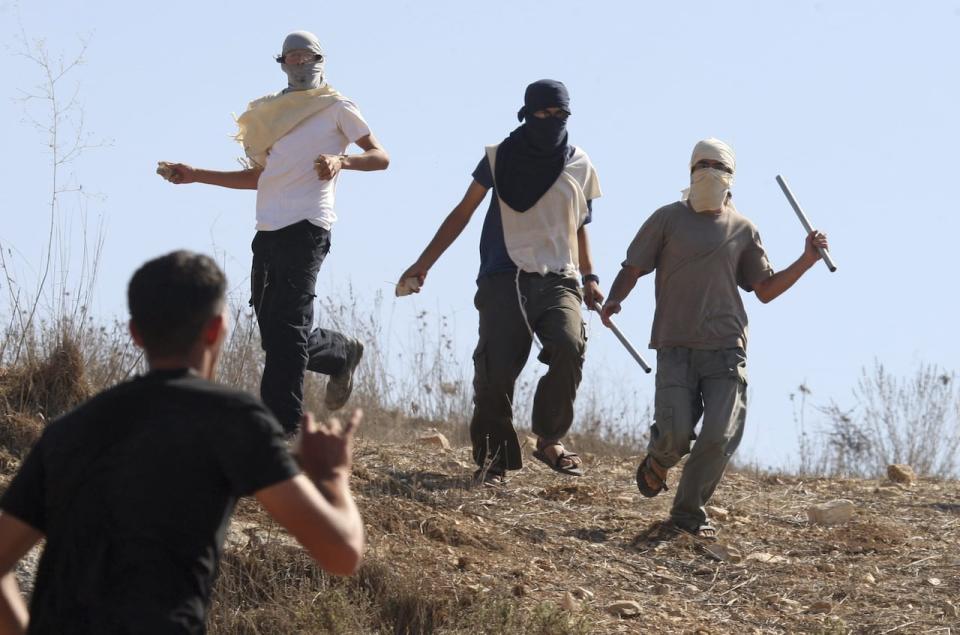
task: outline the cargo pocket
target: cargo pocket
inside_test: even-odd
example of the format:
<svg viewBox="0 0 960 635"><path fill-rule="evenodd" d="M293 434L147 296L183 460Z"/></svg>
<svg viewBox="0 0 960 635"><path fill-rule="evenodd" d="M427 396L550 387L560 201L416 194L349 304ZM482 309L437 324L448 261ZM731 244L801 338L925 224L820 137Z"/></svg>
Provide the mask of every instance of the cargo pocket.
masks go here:
<svg viewBox="0 0 960 635"><path fill-rule="evenodd" d="M673 406L655 406L654 413L654 422L650 427L650 433L648 446L648 450L653 452L660 457L671 456L675 454L673 446L674 410Z"/></svg>
<svg viewBox="0 0 960 635"><path fill-rule="evenodd" d="M655 385L656 389L675 387L687 387L689 382L689 365L690 350L682 347L665 347L657 350L657 366L655 378Z"/></svg>
<svg viewBox="0 0 960 635"><path fill-rule="evenodd" d="M747 385L746 355L743 348L737 347L735 348L724 349L724 362L731 377L739 380L742 384Z"/></svg>

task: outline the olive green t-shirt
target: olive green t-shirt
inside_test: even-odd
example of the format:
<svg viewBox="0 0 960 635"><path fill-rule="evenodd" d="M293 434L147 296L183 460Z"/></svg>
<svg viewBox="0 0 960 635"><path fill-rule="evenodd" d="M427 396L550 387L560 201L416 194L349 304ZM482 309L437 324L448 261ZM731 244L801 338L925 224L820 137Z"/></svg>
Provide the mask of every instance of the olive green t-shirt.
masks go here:
<svg viewBox="0 0 960 635"><path fill-rule="evenodd" d="M773 275L773 270L767 258L756 227L729 202L719 214L696 213L682 200L660 208L646 220L629 246L624 264L633 266L647 272L656 270L655 287L656 306L649 347L655 349L676 346L707 350L740 347L746 349L748 320L737 286L751 292L755 284Z"/></svg>

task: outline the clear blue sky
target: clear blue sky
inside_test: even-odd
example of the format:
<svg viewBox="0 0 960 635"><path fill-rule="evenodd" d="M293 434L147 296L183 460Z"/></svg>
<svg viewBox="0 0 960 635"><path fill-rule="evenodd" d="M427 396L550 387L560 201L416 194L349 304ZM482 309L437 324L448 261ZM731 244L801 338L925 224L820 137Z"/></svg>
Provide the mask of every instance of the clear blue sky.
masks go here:
<svg viewBox="0 0 960 635"><path fill-rule="evenodd" d="M910 375L922 361L955 369L960 347L952 334L958 307L952 271L960 229L956 168L960 11L959 0L912 2L500 2L232 3L229 12L220 3L29 0L18 9L26 32L55 52L76 52L79 35L89 38L85 65L77 71L88 131L113 145L86 153L71 167L84 189L106 195L88 207L107 229L95 310L106 319L124 313L123 292L128 275L143 259L180 247L220 252L236 289L245 286L254 219L254 194L201 186L172 187L153 173L157 160L176 160L208 168L233 169L240 154L230 113L242 113L248 101L286 85L274 58L287 31L315 31L326 49L329 83L355 100L393 159L387 173L345 173L340 181L333 251L321 271L320 294L338 293L351 283L367 299L410 264L467 186L485 144L497 142L513 128L526 83L544 77L562 79L572 92L571 138L593 157L604 190L590 227L594 258L606 291L634 232L654 209L679 197L692 144L709 135L729 141L738 154L737 207L757 224L775 267L786 267L802 250L803 232L773 179L783 173L813 221L829 234L839 272L817 266L787 295L766 307L749 296L751 405L742 458L773 466L789 461L796 445L788 394L805 381L819 399L847 404L861 367L877 358L898 374ZM5 151L0 154L0 239L24 277L40 264L50 175L42 137L22 120L18 92L39 83L38 69L6 50L0 57L0 105ZM464 234L438 263L420 297L394 301L393 332L405 334L418 308L454 316L458 352L466 364L475 339L476 318L472 303L483 207ZM584 389L600 381L632 382L647 399L654 387L594 317ZM619 324L639 344L646 345L653 308L652 278L643 278L626 305ZM0 2L1 39L13 47L18 29L14 4Z"/></svg>

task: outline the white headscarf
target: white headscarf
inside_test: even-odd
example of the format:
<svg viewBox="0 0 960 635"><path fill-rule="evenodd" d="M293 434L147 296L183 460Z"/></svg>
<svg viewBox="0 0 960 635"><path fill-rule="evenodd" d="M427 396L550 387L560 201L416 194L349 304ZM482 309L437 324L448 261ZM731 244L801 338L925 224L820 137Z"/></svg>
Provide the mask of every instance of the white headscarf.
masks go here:
<svg viewBox="0 0 960 635"><path fill-rule="evenodd" d="M722 208L728 197L733 181L733 174L711 168L701 168L691 173L691 186L683 190L682 200L689 200L692 208L698 212L714 211ZM694 146L689 165L691 171L700 160L709 160L721 162L731 170L735 171L736 162L734 153L731 147L719 139L710 138L700 141Z"/></svg>

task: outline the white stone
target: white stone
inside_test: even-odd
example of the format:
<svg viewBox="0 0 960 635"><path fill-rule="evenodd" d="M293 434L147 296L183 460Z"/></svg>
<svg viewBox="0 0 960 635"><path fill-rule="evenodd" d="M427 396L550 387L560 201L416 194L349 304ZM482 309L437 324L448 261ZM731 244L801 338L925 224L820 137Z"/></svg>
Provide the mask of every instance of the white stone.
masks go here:
<svg viewBox="0 0 960 635"><path fill-rule="evenodd" d="M839 499L816 505L814 505L807 509L807 513L809 521L814 524L827 525L834 525L848 522L852 517L855 510L855 507L852 501L845 499Z"/></svg>
<svg viewBox="0 0 960 635"><path fill-rule="evenodd" d="M571 613L575 613L579 611L580 607L579 603L574 597L572 593L566 592L563 597L561 604L563 608L567 611Z"/></svg>
<svg viewBox="0 0 960 635"><path fill-rule="evenodd" d="M728 510L722 507L712 506L706 506L705 509L709 518L714 519L721 521L725 521L729 518L729 514Z"/></svg>
<svg viewBox="0 0 960 635"><path fill-rule="evenodd" d="M788 559L782 556L772 554L765 552L753 552L746 556L745 561L753 561L771 564L783 563L788 562Z"/></svg>
<svg viewBox="0 0 960 635"><path fill-rule="evenodd" d="M915 472L911 466L906 464L890 464L887 469L887 475L890 480L900 484L912 485L917 479Z"/></svg>
<svg viewBox="0 0 960 635"><path fill-rule="evenodd" d="M422 445L436 447L442 450L450 450L451 448L450 444L446 437L441 432L434 432L425 434L418 437L418 442Z"/></svg>
<svg viewBox="0 0 960 635"><path fill-rule="evenodd" d="M418 292L421 286L419 280L416 276L410 276L398 282L395 288L395 297L402 297Z"/></svg>
<svg viewBox="0 0 960 635"><path fill-rule="evenodd" d="M719 543L714 543L706 546L705 549L708 555L720 561L732 563L737 563L742 560L742 556L739 550L735 547Z"/></svg>
<svg viewBox="0 0 960 635"><path fill-rule="evenodd" d="M621 618L632 617L636 617L640 615L642 610L641 606L638 602L629 600L619 600L610 604L606 607L606 611L610 614Z"/></svg>

